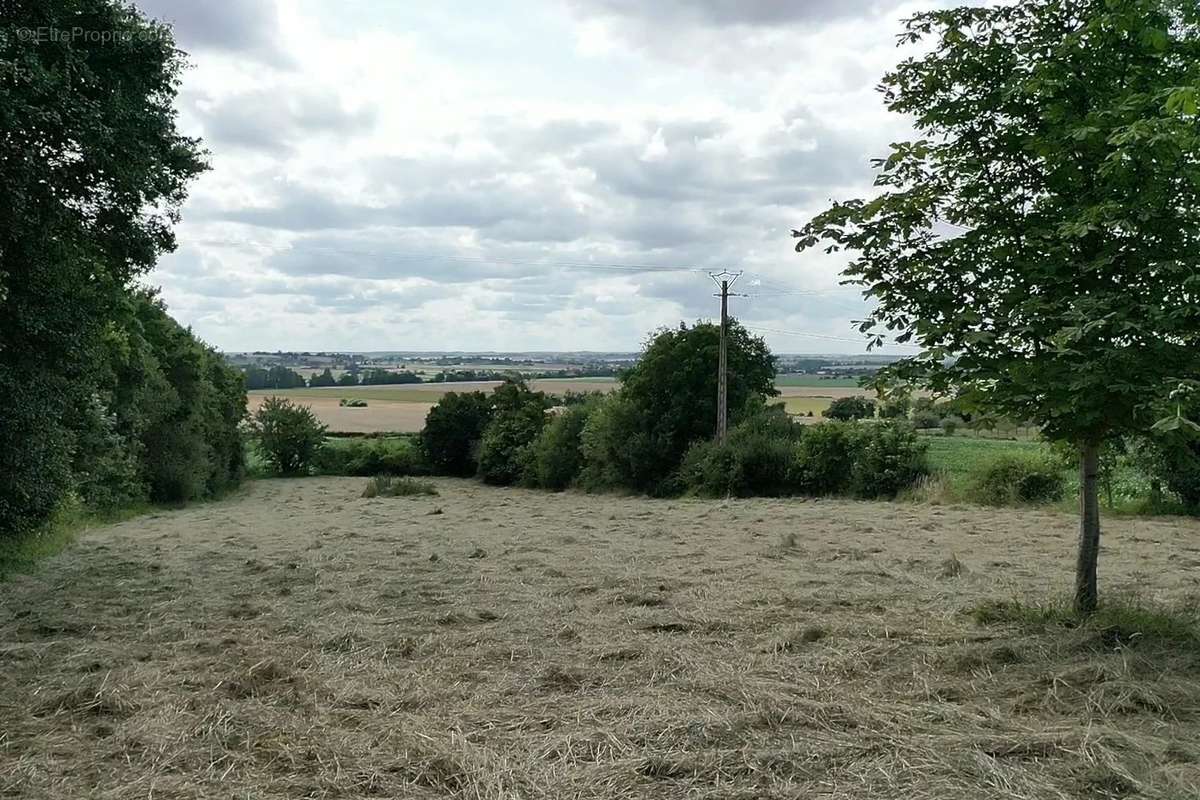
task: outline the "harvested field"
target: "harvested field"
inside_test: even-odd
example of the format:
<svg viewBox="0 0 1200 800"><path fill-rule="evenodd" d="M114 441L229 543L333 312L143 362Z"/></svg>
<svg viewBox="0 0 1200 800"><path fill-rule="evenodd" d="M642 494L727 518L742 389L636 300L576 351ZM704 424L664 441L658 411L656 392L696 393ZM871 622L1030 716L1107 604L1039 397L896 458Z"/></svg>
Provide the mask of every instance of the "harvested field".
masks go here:
<svg viewBox="0 0 1200 800"><path fill-rule="evenodd" d="M292 398L296 403L309 406L321 422L334 432L361 433L384 433L389 432L412 433L419 432L424 426L426 415L435 402L414 402L379 400L371 399L365 408L340 407L340 397L363 397L361 393L345 393L336 396L318 397L305 396ZM248 409L252 414L270 394L256 394L249 395ZM290 392L280 391L279 396L291 396Z"/></svg>
<svg viewBox="0 0 1200 800"><path fill-rule="evenodd" d="M448 392L490 391L500 384L494 381L429 384L407 384L384 386L330 387L277 390L257 390L249 394L249 406L251 413L269 396L278 395L311 407L320 420L335 432L369 433L390 432L412 433L420 431L429 408ZM778 400L784 402L790 414L804 415L811 411L817 418L834 398L870 394L869 390L834 385L817 387L793 386L779 386L780 396ZM533 389L550 393L577 392L608 392L618 386L615 380L598 378L594 379L540 379L529 382ZM345 408L338 406L341 398L356 398L368 401L368 408Z"/></svg>
<svg viewBox="0 0 1200 800"><path fill-rule="evenodd" d="M962 610L986 600L1041 597L1068 586L1074 535L1072 518L1049 512L824 501L672 501L535 493L440 479L439 496L362 499L363 478L258 481L234 499L96 529L33 576L13 576L0 597L0 796L30 798L809 798L1184 798L1200 794L1200 650L1081 629L1020 630L1004 624L979 626ZM1113 521L1102 563L1106 592L1119 585L1153 588L1162 602L1195 604L1200 576L1200 522L1140 519Z"/></svg>

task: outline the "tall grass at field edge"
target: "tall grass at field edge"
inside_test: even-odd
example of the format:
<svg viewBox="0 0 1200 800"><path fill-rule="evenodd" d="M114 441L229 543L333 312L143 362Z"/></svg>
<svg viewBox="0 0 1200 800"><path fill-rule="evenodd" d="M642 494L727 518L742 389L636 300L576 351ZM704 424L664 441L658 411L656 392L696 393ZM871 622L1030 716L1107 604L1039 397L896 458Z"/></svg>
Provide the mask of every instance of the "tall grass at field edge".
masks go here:
<svg viewBox="0 0 1200 800"><path fill-rule="evenodd" d="M15 574L26 574L36 570L39 562L61 553L88 530L97 526L117 523L138 517L153 510L154 506L147 504L138 504L110 511L98 512L85 509L75 501L62 506L47 524L26 534L14 536L0 536L0 583Z"/></svg>

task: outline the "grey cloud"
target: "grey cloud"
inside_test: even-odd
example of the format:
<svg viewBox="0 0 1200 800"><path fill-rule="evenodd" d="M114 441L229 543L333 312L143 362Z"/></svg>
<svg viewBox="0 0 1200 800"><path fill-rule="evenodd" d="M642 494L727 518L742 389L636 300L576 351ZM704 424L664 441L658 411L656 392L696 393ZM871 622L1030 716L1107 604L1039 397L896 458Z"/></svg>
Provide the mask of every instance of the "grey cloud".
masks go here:
<svg viewBox="0 0 1200 800"><path fill-rule="evenodd" d="M201 51L221 51L280 65L288 64L290 58L284 54L278 39L279 22L274 0L238 0L234 3L215 0L135 0L136 7L148 16L171 25L179 48L190 53Z"/></svg>
<svg viewBox="0 0 1200 800"><path fill-rule="evenodd" d="M653 3L642 0L573 0L572 4L583 16L607 16L631 19L665 32L670 25L726 26L775 26L826 21L864 16L893 8L901 4L904 0L775 0L659 0Z"/></svg>
<svg viewBox="0 0 1200 800"><path fill-rule="evenodd" d="M375 124L376 114L372 109L349 110L343 107L336 95L308 90L253 92L232 95L212 104L198 98L192 105L204 128L204 138L216 143L272 152L285 150L297 142L318 135L345 135L368 131Z"/></svg>

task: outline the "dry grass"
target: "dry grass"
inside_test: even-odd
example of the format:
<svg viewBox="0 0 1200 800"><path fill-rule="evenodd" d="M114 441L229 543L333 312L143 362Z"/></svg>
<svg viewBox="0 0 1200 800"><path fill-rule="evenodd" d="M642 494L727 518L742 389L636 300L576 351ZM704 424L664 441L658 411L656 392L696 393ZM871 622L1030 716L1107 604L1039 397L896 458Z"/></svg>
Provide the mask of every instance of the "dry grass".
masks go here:
<svg viewBox="0 0 1200 800"><path fill-rule="evenodd" d="M980 625L970 614L991 602L1043 598L1068 584L1073 520L1055 513L820 501L657 501L497 490L466 482L436 481L439 498L361 499L361 479L263 481L233 500L99 528L33 576L12 577L0 599L0 797L43 798L738 798L1182 798L1200 795L1200 657L1195 646L1060 625L1000 603ZM1105 585L1142 585L1164 609L1195 605L1200 525L1178 519L1112 522L1104 559Z"/></svg>

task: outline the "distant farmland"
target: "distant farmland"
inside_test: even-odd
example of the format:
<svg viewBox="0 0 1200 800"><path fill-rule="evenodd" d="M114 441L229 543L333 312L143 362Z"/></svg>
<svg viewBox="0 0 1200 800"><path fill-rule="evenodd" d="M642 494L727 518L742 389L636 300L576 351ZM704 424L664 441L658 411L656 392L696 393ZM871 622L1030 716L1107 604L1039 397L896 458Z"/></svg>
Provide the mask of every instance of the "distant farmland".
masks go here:
<svg viewBox="0 0 1200 800"><path fill-rule="evenodd" d="M304 388L281 390L257 390L249 393L249 405L252 413L266 396L281 396L309 406L332 431L350 433L418 432L429 409L447 392L490 391L500 384L496 381L478 382L406 384L374 386ZM813 379L799 382L811 385L794 385L790 382L803 375L782 377L777 386L782 401L790 414L805 416L810 412L817 418L834 398L857 395L870 395L871 391L852 385L853 381ZM611 378L569 378L565 379L538 379L529 382L534 389L551 393L612 391L618 382ZM367 408L346 408L339 405L342 398L355 398L369 401Z"/></svg>

